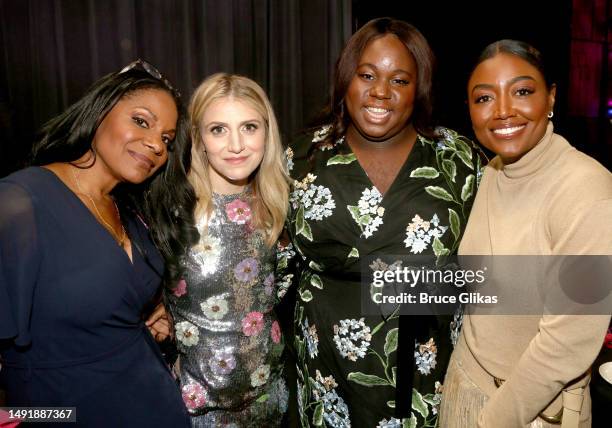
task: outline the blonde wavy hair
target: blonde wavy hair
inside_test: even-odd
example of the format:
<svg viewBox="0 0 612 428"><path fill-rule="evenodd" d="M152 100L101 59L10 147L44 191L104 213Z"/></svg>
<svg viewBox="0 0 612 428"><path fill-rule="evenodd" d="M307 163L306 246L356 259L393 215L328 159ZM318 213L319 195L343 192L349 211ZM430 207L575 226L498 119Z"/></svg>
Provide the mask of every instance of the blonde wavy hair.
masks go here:
<svg viewBox="0 0 612 428"><path fill-rule="evenodd" d="M252 191L253 226L264 234L266 243L270 248L274 245L280 234L284 225L288 207L289 180L286 169L278 125L271 105L263 89L254 81L244 76L222 73L217 73L205 79L197 88L191 98L188 111L191 127L192 147L191 152L192 162L188 178L195 191L197 198L195 209L195 218L209 218L212 208L212 195L213 191L209 175L208 160L204 147L203 136L200 127L203 116L207 108L216 100L229 97L244 102L259 113L264 120L266 133L264 155L261 163L254 173L250 180Z"/></svg>

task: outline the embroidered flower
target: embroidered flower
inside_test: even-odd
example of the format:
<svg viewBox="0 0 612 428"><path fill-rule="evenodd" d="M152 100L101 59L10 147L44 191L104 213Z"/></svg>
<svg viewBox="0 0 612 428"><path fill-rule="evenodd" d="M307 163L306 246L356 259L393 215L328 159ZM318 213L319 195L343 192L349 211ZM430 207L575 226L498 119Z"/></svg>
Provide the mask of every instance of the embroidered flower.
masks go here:
<svg viewBox="0 0 612 428"><path fill-rule="evenodd" d="M204 388L198 383L190 383L182 386L182 397L185 404L188 409L193 410L201 407L205 405L206 401L205 392Z"/></svg>
<svg viewBox="0 0 612 428"><path fill-rule="evenodd" d="M187 285L185 280L181 279L177 284L175 288L172 292L174 296L179 297L184 296L187 292Z"/></svg>
<svg viewBox="0 0 612 428"><path fill-rule="evenodd" d="M216 271L217 269L221 251L221 241L219 238L206 234L201 234L200 242L192 248L192 253L194 258L200 267L202 275L208 275Z"/></svg>
<svg viewBox="0 0 612 428"><path fill-rule="evenodd" d="M227 374L234 370L236 366L236 362L235 358L232 353L222 351L216 353L209 359L208 363L211 370L214 374L218 375L222 375Z"/></svg>
<svg viewBox="0 0 612 428"><path fill-rule="evenodd" d="M272 341L276 344L280 343L281 339L281 330L278 322L274 321L272 324L271 331L271 335Z"/></svg>
<svg viewBox="0 0 612 428"><path fill-rule="evenodd" d="M334 126L330 125L326 125L324 126L323 126L319 129L315 131L313 137L312 142L319 142L324 140L332 130Z"/></svg>
<svg viewBox="0 0 612 428"><path fill-rule="evenodd" d="M245 224L251 221L251 209L249 205L245 202L239 199L235 199L235 200L225 205L225 210L229 219L233 222L239 224Z"/></svg>
<svg viewBox="0 0 612 428"><path fill-rule="evenodd" d="M194 325L187 321L183 321L176 324L176 337L179 342L185 346L192 346L198 343L199 339L199 332L198 328Z"/></svg>
<svg viewBox="0 0 612 428"><path fill-rule="evenodd" d="M401 420L392 417L388 420L388 422L386 418L382 419L378 424L376 428L401 428L402 425Z"/></svg>
<svg viewBox="0 0 612 428"><path fill-rule="evenodd" d="M270 372L270 365L264 364L258 367L250 376L251 384L254 388L265 384L269 378Z"/></svg>
<svg viewBox="0 0 612 428"><path fill-rule="evenodd" d="M313 384L312 394L315 400L323 403L324 419L329 426L338 427L349 428L351 425L348 408L344 401L337 393L335 389L338 386L333 376L323 377L318 369L316 372L316 378Z"/></svg>
<svg viewBox="0 0 612 428"><path fill-rule="evenodd" d="M294 154L293 150L289 147L287 147L284 153L285 155L287 171L292 171L294 164L293 160Z"/></svg>
<svg viewBox="0 0 612 428"><path fill-rule="evenodd" d="M263 282L264 286L264 293L268 296L272 295L274 285L275 277L274 279L274 274L270 273L271 274L267 275Z"/></svg>
<svg viewBox="0 0 612 428"><path fill-rule="evenodd" d="M434 214L430 221L424 221L419 215L415 215L409 224L406 229L406 238L404 241L406 248L410 248L411 253L416 254L420 253L428 247L428 245L432 243L432 238L441 238L448 228L447 226L440 226L437 214Z"/></svg>
<svg viewBox="0 0 612 428"><path fill-rule="evenodd" d="M319 341L317 332L316 325L309 326L307 317L306 316L301 325L302 334L306 342L308 352L311 359L316 357L318 354L318 343Z"/></svg>
<svg viewBox="0 0 612 428"><path fill-rule="evenodd" d="M355 222L358 224L362 232L362 236L366 239L373 235L383 223L382 217L384 216L385 208L378 205L382 202L382 196L375 186L370 189L367 188L363 190L362 195L357 206L346 206Z"/></svg>
<svg viewBox="0 0 612 428"><path fill-rule="evenodd" d="M370 344L371 338L370 328L365 325L364 318L359 320L351 319L340 320L340 328L337 324L333 326L334 334L334 342L341 356L355 362L359 358L365 357L366 352Z"/></svg>
<svg viewBox="0 0 612 428"><path fill-rule="evenodd" d="M277 298L282 299L285 295L292 283L292 280L294 275L292 274L286 274L288 275L283 276L282 280L278 283L279 287L277 293Z"/></svg>
<svg viewBox="0 0 612 428"><path fill-rule="evenodd" d="M242 320L242 329L243 333L247 336L255 336L259 334L262 330L264 326L263 318L263 314L260 312L249 312Z"/></svg>
<svg viewBox="0 0 612 428"><path fill-rule="evenodd" d="M300 205L304 210L304 219L321 220L332 215L333 210L336 206L330 190L323 186L318 186L313 184L317 177L310 173L301 181L294 181L294 186L295 190L290 194L290 201L294 209L298 209Z"/></svg>
<svg viewBox="0 0 612 428"><path fill-rule="evenodd" d="M436 362L437 348L432 337L425 344L415 343L415 349L414 353L415 363L419 372L422 374L426 375L430 374L432 369L436 368Z"/></svg>
<svg viewBox="0 0 612 428"><path fill-rule="evenodd" d="M205 302L201 303L200 306L205 316L209 319L216 320L220 320L227 314L228 310L228 304L226 300L221 297L217 296L213 296L208 298Z"/></svg>
<svg viewBox="0 0 612 428"><path fill-rule="evenodd" d="M250 282L256 277L259 272L259 264L257 260L253 258L246 258L239 263L234 269L234 274L237 280L244 282Z"/></svg>

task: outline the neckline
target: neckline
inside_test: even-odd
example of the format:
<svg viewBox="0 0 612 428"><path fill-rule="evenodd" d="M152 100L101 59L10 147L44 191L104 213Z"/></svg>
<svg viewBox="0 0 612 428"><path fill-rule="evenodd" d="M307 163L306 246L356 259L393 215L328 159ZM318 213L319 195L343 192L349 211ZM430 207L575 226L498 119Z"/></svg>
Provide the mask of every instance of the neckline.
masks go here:
<svg viewBox="0 0 612 428"><path fill-rule="evenodd" d="M135 252L133 251L134 247L131 241L131 236L130 239L130 243L132 250L132 258L130 258L125 249L117 244L117 242L107 229L96 219L94 215L87 207L84 203L55 172L42 166L35 166L35 168L51 175L53 178L69 196L71 198L76 201L78 206L86 212L88 218L95 223L96 227L103 232L104 236L111 240L113 246L119 249L132 268L134 265L134 258ZM126 230L129 230L130 223L129 219L125 219L126 223Z"/></svg>
<svg viewBox="0 0 612 428"><path fill-rule="evenodd" d="M362 177L369 183L369 187L376 189L382 197L380 204L382 206L389 195L393 193L396 187L399 186L400 178L404 175L406 170L416 156L415 152L421 141L421 136L417 131L416 135L416 139L408 155L388 189L384 194L377 188L370 178L360 162L357 156L352 149L345 136L343 136L343 142L346 147L346 154L353 154L355 157L355 161Z"/></svg>

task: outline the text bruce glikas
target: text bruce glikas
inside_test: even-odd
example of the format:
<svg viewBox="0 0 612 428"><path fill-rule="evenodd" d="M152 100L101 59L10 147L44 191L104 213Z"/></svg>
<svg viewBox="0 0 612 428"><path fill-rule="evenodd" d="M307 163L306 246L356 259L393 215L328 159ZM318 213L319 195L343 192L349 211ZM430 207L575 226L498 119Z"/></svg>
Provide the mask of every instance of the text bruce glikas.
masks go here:
<svg viewBox="0 0 612 428"><path fill-rule="evenodd" d="M380 289L386 285L395 284L403 284L412 288L418 285L436 285L453 286L457 288L461 288L466 285L482 284L486 281L485 274L486 268L478 270L469 270L451 269L445 270L421 268L399 267L393 270L373 270L372 286ZM472 292L466 292L455 294L421 292L417 295L409 293L400 293L396 295L384 295L383 290L372 293L371 299L377 304L386 303L396 304L409 303L449 303L453 304L458 302L463 304L470 303L497 303L497 296L488 296Z"/></svg>

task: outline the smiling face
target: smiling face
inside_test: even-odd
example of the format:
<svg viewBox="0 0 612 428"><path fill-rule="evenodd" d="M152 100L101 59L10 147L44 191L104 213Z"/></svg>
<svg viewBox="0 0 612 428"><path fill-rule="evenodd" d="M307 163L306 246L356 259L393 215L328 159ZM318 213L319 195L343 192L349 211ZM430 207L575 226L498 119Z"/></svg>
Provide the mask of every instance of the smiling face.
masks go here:
<svg viewBox="0 0 612 428"><path fill-rule="evenodd" d="M468 82L468 100L471 120L476 137L485 147L499 155L504 164L514 163L532 149L544 136L548 122L548 115L554 106L555 90L554 85L549 92L544 78L538 69L523 59L515 55L501 53L480 63L474 70Z"/></svg>
<svg viewBox="0 0 612 428"><path fill-rule="evenodd" d="M248 183L251 175L261 163L264 155L266 136L266 128L264 119L261 114L247 103L232 97L224 97L214 101L205 109L200 125L200 131L208 162L209 175L214 193L231 194L241 192Z"/></svg>
<svg viewBox="0 0 612 428"><path fill-rule="evenodd" d="M362 136L369 140L376 141L383 141L395 136L409 125L414 106L417 77L417 67L412 55L398 37L392 34L387 34L369 42L366 46L360 59L354 76L348 88L345 98L345 104L352 121L352 124Z"/></svg>
<svg viewBox="0 0 612 428"><path fill-rule="evenodd" d="M98 126L91 146L96 151L96 165L110 175L114 181L120 182L141 183L154 174L167 160L167 146L174 139L178 116L176 105L172 97L168 92L157 89L142 89L128 94L121 98L109 112Z"/></svg>

